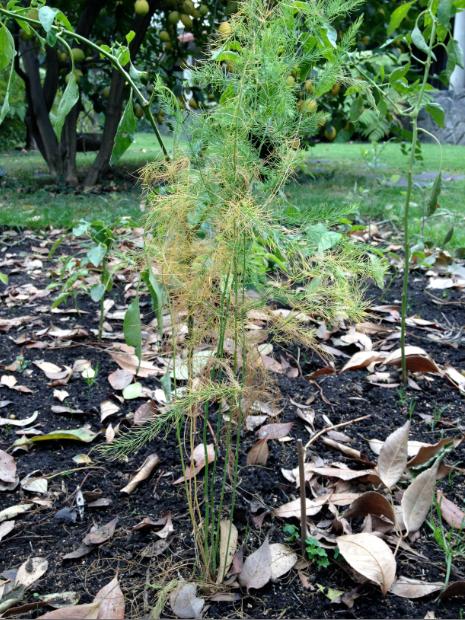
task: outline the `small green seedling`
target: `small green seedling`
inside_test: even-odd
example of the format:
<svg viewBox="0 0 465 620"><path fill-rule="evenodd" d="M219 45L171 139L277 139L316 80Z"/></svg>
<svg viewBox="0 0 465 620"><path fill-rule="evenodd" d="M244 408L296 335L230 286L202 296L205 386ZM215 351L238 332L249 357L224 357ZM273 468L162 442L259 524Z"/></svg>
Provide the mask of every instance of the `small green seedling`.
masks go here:
<svg viewBox="0 0 465 620"><path fill-rule="evenodd" d="M311 562L315 564L319 568L328 568L330 561L327 552L315 537L308 536L305 541L306 554ZM300 537L299 529L295 526L287 523L283 528L283 531L286 535L286 541L291 542L295 542L299 541Z"/></svg>

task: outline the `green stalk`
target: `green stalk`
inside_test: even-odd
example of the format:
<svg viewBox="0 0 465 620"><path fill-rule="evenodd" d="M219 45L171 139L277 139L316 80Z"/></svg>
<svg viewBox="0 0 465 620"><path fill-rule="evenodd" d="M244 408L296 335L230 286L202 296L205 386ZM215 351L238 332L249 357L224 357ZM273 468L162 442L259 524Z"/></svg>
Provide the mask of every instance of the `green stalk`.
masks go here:
<svg viewBox="0 0 465 620"><path fill-rule="evenodd" d="M429 8L429 12L432 18L432 26L429 41L427 57L424 68L423 77L414 108L411 114L412 122L412 132L411 149L407 177L407 189L405 199L403 217L404 239L404 265L401 308L401 337L400 341L401 349L402 381L407 384L408 377L407 362L405 350L406 346L406 324L408 301L409 273L410 261L410 231L409 222L410 210L413 188L413 177L415 162L415 155L418 142L418 118L423 105L424 96L431 68L432 60L432 50L436 37L436 19L431 10L432 2L430 2Z"/></svg>

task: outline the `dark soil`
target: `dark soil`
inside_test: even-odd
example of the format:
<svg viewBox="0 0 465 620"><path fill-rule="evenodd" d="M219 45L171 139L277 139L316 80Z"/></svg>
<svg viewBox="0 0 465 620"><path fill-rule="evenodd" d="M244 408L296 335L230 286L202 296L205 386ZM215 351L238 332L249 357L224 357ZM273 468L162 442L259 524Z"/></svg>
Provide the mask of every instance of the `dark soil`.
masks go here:
<svg viewBox="0 0 465 620"><path fill-rule="evenodd" d="M42 442L26 451L14 451L20 479L36 470L49 477L48 502L17 518L15 530L1 542L0 572L18 566L30 556L45 556L50 564L47 572L33 587L23 602L32 602L51 592L76 591L81 595L80 603L90 602L97 591L117 573L128 605L127 617L136 618L146 615L156 599L157 587L182 574L188 579L194 553L183 485L172 485L181 473L176 437L158 438L122 465L104 460L91 450L92 466L78 466L72 459L75 455L89 452L89 445L75 442ZM118 367L106 351L112 342L99 343L90 330L97 328L96 307L83 296L78 302L83 314L50 313L51 295L19 300L20 286L30 283L43 292L49 283L48 272L56 261L36 248L49 249L59 235L58 231L42 239L27 234L12 236L5 232L0 258L0 272L9 274L8 287L1 285L0 319L31 315L34 319L0 334L0 366L10 366L20 354L24 357L23 372L1 371L34 391L29 394L2 387L0 401L12 401L0 409L0 416L25 418L39 411L34 427L43 432L88 426L102 433L91 446L103 443L107 423L127 425L126 417L146 399L122 401L119 413L100 424L100 402L116 396L106 377ZM341 429L352 438L351 446L374 458L366 441L371 438L382 439L405 422L406 414L412 417L411 439L434 443L444 436L465 434L464 400L459 391L441 377L414 376L418 389L408 388L404 394L398 389L369 384L366 369L313 379L306 377L326 364L314 352L299 351L302 374L297 379L280 374L275 377L281 393L279 421L294 421L290 436L308 441L309 435L292 402L310 403L315 413L315 430L326 427L325 415L335 424L368 414L372 417ZM410 601L390 594L383 598L378 588L367 583L358 585L338 558L325 570L308 570L309 583L305 589L295 570L258 591L242 592L240 602L210 602L205 617L290 618L424 618L429 611L437 618L462 618L464 599L439 602L434 596ZM246 557L269 535L272 542L284 542L283 523L267 514L260 529L251 517L297 498L297 488L283 477L280 470L297 467L295 442L269 441L270 455L266 466L246 466L246 453L254 441L254 432L244 432L239 474L239 491L234 519ZM424 348L438 364L448 364L459 370L465 368L465 342L460 332L465 324L465 298L454 288L433 298L426 288L427 278L420 270L412 272L409 313L448 328L435 331L443 340L431 340L434 329L410 328L409 343ZM428 581L444 581L445 558L426 525L411 545L422 558L401 551L398 555L398 574ZM59 404L46 377L32 362L41 360L72 367L75 359L89 359L98 371L96 381L88 384L77 376L61 387L70 393L63 404L84 413L55 414L50 407ZM118 516L115 536L79 560L63 560L63 555L77 548L92 526L106 523ZM171 511L175 530L166 549L158 556L154 532L135 532L131 529L145 517L157 519ZM86 508L83 519L65 524L54 516L61 508L72 507L79 487L88 503L101 497L112 501L107 508ZM152 451L158 453L161 463L153 476L128 497L119 491ZM453 474L439 483L446 496L463 508L464 476ZM386 290L369 289L374 305L399 303L400 279L394 276ZM361 466L317 440L309 452L329 462L344 462L354 469ZM352 608L330 602L321 590L324 586L347 592L359 588ZM52 326L64 328L84 327L89 335L77 340L62 341L43 332ZM0 510L31 499L34 495L18 487L14 492L0 492ZM11 444L18 438L16 426L0 426L0 449L11 451ZM465 579L465 556L454 559L452 580ZM448 463L464 467L465 448L463 444L447 457ZM117 308L124 308L124 280L111 293ZM41 256L43 266L27 271L24 260ZM80 252L77 246L61 245L57 253ZM157 379L142 379L148 389L160 387ZM46 608L39 610L13 616L32 617L45 612ZM151 320L148 303L144 307L144 324ZM122 322L111 321L115 333L121 332ZM12 341L27 334L28 340L21 346ZM349 356L359 349L348 345L343 351ZM347 358L336 358L336 366L339 370ZM397 371L391 369L393 380L398 380ZM326 511L315 519L329 518ZM380 314L369 320L380 322Z"/></svg>

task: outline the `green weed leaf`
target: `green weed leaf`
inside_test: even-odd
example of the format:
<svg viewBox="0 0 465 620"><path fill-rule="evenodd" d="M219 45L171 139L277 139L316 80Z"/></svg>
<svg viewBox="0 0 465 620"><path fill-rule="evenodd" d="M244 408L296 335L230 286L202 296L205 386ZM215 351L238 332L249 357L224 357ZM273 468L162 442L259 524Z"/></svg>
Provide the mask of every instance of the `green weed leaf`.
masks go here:
<svg viewBox="0 0 465 620"><path fill-rule="evenodd" d="M88 260L94 267L98 267L102 262L106 254L106 250L105 246L99 244L94 246L88 250L87 255L86 254Z"/></svg>
<svg viewBox="0 0 465 620"><path fill-rule="evenodd" d="M426 105L425 108L427 112L431 117L434 122L440 127L445 127L445 113L441 105L437 103L433 102Z"/></svg>
<svg viewBox="0 0 465 620"><path fill-rule="evenodd" d="M417 25L411 33L411 37L412 41L415 46L426 54L430 53L429 52L429 47L423 35Z"/></svg>
<svg viewBox="0 0 465 620"><path fill-rule="evenodd" d="M128 346L133 346L140 363L142 352L142 327L141 322L139 298L137 296L128 307L124 317L123 330L125 341Z"/></svg>
<svg viewBox="0 0 465 620"><path fill-rule="evenodd" d="M6 24L0 23L0 71L4 70L5 68L9 66L13 59L15 54L14 40L9 30L5 25Z"/></svg>
<svg viewBox="0 0 465 620"><path fill-rule="evenodd" d="M50 113L51 121L58 139L60 139L63 126L66 118L79 99L79 90L74 72L69 72L69 80L57 107L56 113Z"/></svg>
<svg viewBox="0 0 465 620"><path fill-rule="evenodd" d="M432 215L436 210L439 207L438 200L442 187L442 174L440 171L433 184L431 195L428 204L426 213L428 217Z"/></svg>

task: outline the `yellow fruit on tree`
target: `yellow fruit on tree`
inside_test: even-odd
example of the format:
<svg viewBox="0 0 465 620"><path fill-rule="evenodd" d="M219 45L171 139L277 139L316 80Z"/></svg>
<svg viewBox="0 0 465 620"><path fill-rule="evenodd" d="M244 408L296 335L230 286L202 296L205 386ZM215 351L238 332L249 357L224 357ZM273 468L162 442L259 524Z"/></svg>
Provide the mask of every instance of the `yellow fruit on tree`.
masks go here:
<svg viewBox="0 0 465 620"><path fill-rule="evenodd" d="M317 110L317 102L313 99L308 99L303 102L301 109L303 113L312 114L316 112Z"/></svg>
<svg viewBox="0 0 465 620"><path fill-rule="evenodd" d="M134 10L136 14L140 16L144 16L148 14L150 10L150 8L149 4L147 0L136 0L134 4Z"/></svg>
<svg viewBox="0 0 465 620"><path fill-rule="evenodd" d="M311 94L314 92L314 85L312 80L308 79L307 79L304 84L304 89L306 93Z"/></svg>
<svg viewBox="0 0 465 620"><path fill-rule="evenodd" d="M68 60L68 56L66 52L62 51L61 50L58 54L58 60L61 64L65 64Z"/></svg>
<svg viewBox="0 0 465 620"><path fill-rule="evenodd" d="M180 15L178 11L171 11L168 15L168 20L170 24L175 25L177 24L180 18Z"/></svg>
<svg viewBox="0 0 465 620"><path fill-rule="evenodd" d="M201 16L204 17L208 14L209 10L207 5L201 4L198 8L198 10Z"/></svg>
<svg viewBox="0 0 465 620"><path fill-rule="evenodd" d="M134 113L136 117L140 119L141 118L144 116L144 111L141 105L137 103L135 103L134 106Z"/></svg>
<svg viewBox="0 0 465 620"><path fill-rule="evenodd" d="M165 30L161 30L163 31L160 31L159 37L162 42L170 42L171 40L169 33Z"/></svg>
<svg viewBox="0 0 465 620"><path fill-rule="evenodd" d="M84 51L80 48L73 48L71 51L74 62L77 63L84 61L85 57L85 55Z"/></svg>
<svg viewBox="0 0 465 620"><path fill-rule="evenodd" d="M231 35L232 31L232 29L231 24L227 21L223 21L225 22L221 22L218 28L218 31L220 35L224 38L225 38Z"/></svg>
<svg viewBox="0 0 465 620"><path fill-rule="evenodd" d="M325 130L324 135L327 140L331 142L334 141L337 135L337 131L335 127L331 125L328 125Z"/></svg>
<svg viewBox="0 0 465 620"><path fill-rule="evenodd" d="M286 84L291 88L295 86L295 80L294 76L290 75L289 75L286 80Z"/></svg>
<svg viewBox="0 0 465 620"><path fill-rule="evenodd" d="M190 29L193 27L193 23L192 19L189 15L185 14L181 14L180 19L186 29Z"/></svg>

